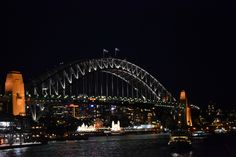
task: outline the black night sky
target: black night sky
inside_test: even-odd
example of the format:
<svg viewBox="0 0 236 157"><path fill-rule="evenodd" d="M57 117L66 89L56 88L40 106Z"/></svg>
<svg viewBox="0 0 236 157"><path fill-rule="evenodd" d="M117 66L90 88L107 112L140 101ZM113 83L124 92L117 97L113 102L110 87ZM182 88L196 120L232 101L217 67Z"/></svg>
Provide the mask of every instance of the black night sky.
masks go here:
<svg viewBox="0 0 236 157"><path fill-rule="evenodd" d="M55 0L50 0L46 1L8 1L8 5L6 11L7 22L1 24L6 26L6 30L1 30L6 37L1 37L8 43L2 46L2 50L0 54L0 68L1 86L3 86L7 71L18 70L22 71L25 81L38 76L48 69L58 66L61 61L65 63L79 59L101 57L103 48L110 50L110 55L114 55L114 48L116 47L120 49L117 55L120 58L125 58L129 61L135 63L149 72L155 77L177 98L181 89L185 89L188 95L189 101L200 106L206 106L211 100L222 107L234 107L235 103L235 59L234 54L236 51L236 2L232 1L193 1L189 0L171 1L157 0L137 1L133 0L129 1L77 0L79 1Z"/></svg>

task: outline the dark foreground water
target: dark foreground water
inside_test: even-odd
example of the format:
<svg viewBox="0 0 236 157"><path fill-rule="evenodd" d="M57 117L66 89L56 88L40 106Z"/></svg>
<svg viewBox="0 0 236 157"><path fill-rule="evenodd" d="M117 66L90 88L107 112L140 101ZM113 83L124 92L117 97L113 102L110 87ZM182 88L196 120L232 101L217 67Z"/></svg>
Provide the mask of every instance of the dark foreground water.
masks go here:
<svg viewBox="0 0 236 157"><path fill-rule="evenodd" d="M134 135L120 136L98 137L92 137L88 140L82 141L69 141L51 142L46 145L38 146L23 148L10 149L4 150L0 150L0 157L14 157L18 156L25 157L113 157L147 157L151 156L156 157L212 157L216 156L223 157L236 157L236 146L233 137L223 138L211 138L206 141L197 140L193 145L193 149L189 151L183 152L175 152L170 149L167 144L168 138L163 135L150 134L148 135Z"/></svg>

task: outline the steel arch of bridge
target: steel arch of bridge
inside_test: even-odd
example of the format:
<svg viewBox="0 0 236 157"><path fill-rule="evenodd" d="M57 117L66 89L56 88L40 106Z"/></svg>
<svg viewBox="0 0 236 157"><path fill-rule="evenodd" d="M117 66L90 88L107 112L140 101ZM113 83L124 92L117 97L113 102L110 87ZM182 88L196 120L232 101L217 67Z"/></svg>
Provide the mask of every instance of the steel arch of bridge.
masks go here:
<svg viewBox="0 0 236 157"><path fill-rule="evenodd" d="M171 94L158 80L145 70L138 66L126 60L115 58L100 58L98 59L92 59L80 61L80 60L57 68L43 76L33 84L33 91L28 93L33 93L34 96L38 96L63 95L63 91L65 91L67 87L67 84L73 84L73 79L78 79L90 73L98 71L108 73L121 79L130 84L132 80L135 80L137 84L143 88L147 89L153 95L153 99L158 101L162 99L162 97L168 97L168 99L172 101L176 101L174 97Z"/></svg>

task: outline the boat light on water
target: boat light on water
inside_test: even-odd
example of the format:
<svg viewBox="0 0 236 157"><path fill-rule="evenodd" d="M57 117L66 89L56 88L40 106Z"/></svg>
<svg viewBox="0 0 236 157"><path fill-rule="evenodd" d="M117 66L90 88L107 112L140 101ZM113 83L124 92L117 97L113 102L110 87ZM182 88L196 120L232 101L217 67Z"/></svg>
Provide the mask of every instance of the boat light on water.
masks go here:
<svg viewBox="0 0 236 157"><path fill-rule="evenodd" d="M187 149L185 150L187 150L191 148L192 144L191 140L190 140L188 132L180 130L176 130L178 131L173 131L170 136L170 141L169 139L168 145L172 148L180 150L184 149L183 150Z"/></svg>

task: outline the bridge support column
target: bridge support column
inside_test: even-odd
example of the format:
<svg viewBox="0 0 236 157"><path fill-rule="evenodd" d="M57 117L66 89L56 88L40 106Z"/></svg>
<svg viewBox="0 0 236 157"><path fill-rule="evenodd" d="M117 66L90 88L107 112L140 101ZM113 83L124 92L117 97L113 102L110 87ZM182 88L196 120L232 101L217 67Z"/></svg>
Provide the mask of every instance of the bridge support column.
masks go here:
<svg viewBox="0 0 236 157"><path fill-rule="evenodd" d="M21 73L17 71L11 71L11 72L7 74L7 76L5 84L5 93L8 94L8 93L12 94L12 110L7 112L11 113L15 116L19 115L24 116L25 116L25 94L23 78Z"/></svg>
<svg viewBox="0 0 236 157"><path fill-rule="evenodd" d="M191 116L190 105L188 103L185 91L183 89L180 94L180 104L183 108L184 106L184 110L183 114L185 123L187 126L192 126L192 120Z"/></svg>

